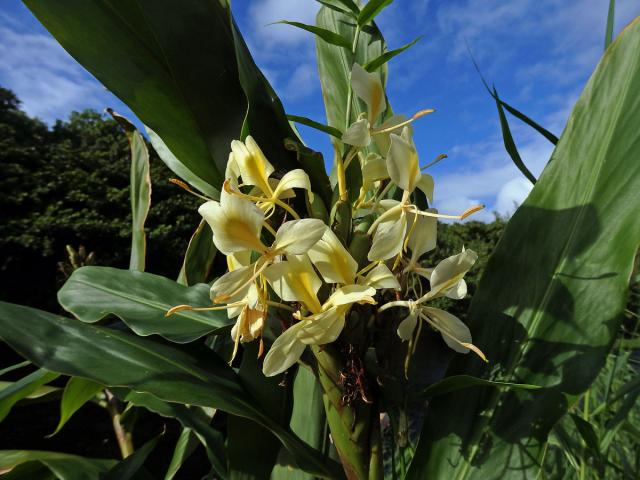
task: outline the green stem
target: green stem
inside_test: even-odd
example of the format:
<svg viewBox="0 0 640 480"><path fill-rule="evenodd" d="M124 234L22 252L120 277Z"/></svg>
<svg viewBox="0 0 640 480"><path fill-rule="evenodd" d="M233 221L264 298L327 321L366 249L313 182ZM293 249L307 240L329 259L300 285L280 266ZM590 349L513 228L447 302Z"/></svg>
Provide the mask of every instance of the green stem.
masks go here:
<svg viewBox="0 0 640 480"><path fill-rule="evenodd" d="M122 425L121 420L121 414L118 400L109 390L105 390L105 393L107 401L107 408L111 417L115 436L119 446L122 458L125 459L132 454L134 450L131 433L126 431Z"/></svg>
<svg viewBox="0 0 640 480"><path fill-rule="evenodd" d="M318 366L318 377L323 390L323 398L327 420L330 428L331 436L342 463L346 475L349 480L365 480L370 479L369 473L371 461L371 425L372 411L371 406L360 402L356 405L342 405L342 390L338 381L341 364L339 357L330 345L321 350L319 346L312 346L312 351L317 360Z"/></svg>

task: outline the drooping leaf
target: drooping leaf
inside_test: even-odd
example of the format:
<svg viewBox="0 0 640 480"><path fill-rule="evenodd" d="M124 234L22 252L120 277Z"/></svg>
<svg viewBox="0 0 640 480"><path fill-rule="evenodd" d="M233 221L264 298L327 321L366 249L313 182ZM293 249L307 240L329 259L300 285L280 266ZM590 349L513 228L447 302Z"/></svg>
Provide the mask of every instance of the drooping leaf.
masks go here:
<svg viewBox="0 0 640 480"><path fill-rule="evenodd" d="M163 480L172 480L177 474L184 463L196 449L199 444L199 442L192 430L188 428L183 427L176 443L172 457Z"/></svg>
<svg viewBox="0 0 640 480"><path fill-rule="evenodd" d="M336 128L317 122L306 117L293 115L287 115L287 118L291 121L299 123L318 130L328 134L340 140L342 136L342 131Z"/></svg>
<svg viewBox="0 0 640 480"><path fill-rule="evenodd" d="M217 474L222 478L227 478L227 459L225 453L224 438L222 434L210 426L211 416L206 414L203 409L195 407L189 407L175 403L165 402L150 394L131 391L124 396L126 401L145 408L162 416L177 419L183 426L194 434L206 449L208 458Z"/></svg>
<svg viewBox="0 0 640 480"><path fill-rule="evenodd" d="M227 332L230 322L225 311L180 311L168 317L165 313L172 307L184 304L200 307L207 307L212 305L209 295L209 287L205 284L186 287L166 278L149 273L128 271L109 267L100 267L88 266L76 270L58 293L58 300L65 309L84 322L95 323L110 314L118 315L136 334L144 336L158 334L169 340L179 343L187 343L210 333L218 333Z"/></svg>
<svg viewBox="0 0 640 480"><path fill-rule="evenodd" d="M44 369L39 369L15 382L9 382L1 386L3 387L0 391L0 422L7 416L11 409L17 402L34 394L39 389L59 376L59 375ZM37 395L42 395L49 392L46 390L40 390Z"/></svg>
<svg viewBox="0 0 640 480"><path fill-rule="evenodd" d="M125 459L112 467L109 471L105 473L101 480L131 480L136 476L143 466L147 458L157 444L159 437L155 437L146 443Z"/></svg>
<svg viewBox="0 0 640 480"><path fill-rule="evenodd" d="M393 58L406 50L411 47L419 41L422 37L424 36L420 35L410 42L403 46L393 50L384 53L378 57L368 62L363 66L367 71L372 72L376 70L381 66L387 63Z"/></svg>
<svg viewBox="0 0 640 480"><path fill-rule="evenodd" d="M236 373L213 351L209 351L206 363L175 348L118 331L94 326L26 307L0 302L0 338L24 357L50 371L87 378L110 387L127 387L139 392L151 394L165 401L215 408L254 420L272 431L290 452L299 468L324 477L340 477L340 469L333 463L327 463L323 457L263 411L241 384Z"/></svg>
<svg viewBox="0 0 640 480"><path fill-rule="evenodd" d="M100 480L103 474L109 470L118 461L107 459L93 459L64 453L41 451L9 450L0 450L0 472L13 469L17 470L30 464L41 464L48 470L53 473L54 478L65 480ZM33 478L42 478L40 469L37 468L38 476ZM32 474L35 473L33 469L28 471ZM22 476L22 478L30 478L27 476Z"/></svg>
<svg viewBox="0 0 640 480"><path fill-rule="evenodd" d="M31 364L28 360L26 361L20 362L17 364L12 365L1 370L0 371L0 377L6 374L19 369L27 366Z"/></svg>
<svg viewBox="0 0 640 480"><path fill-rule="evenodd" d="M529 196L510 221L487 266L471 305L469 326L475 343L485 352L491 363L486 366L470 356L457 356L449 368L448 375L467 374L486 379L509 378L515 382L540 385L538 390L480 388L441 395L432 400L408 478L415 479L436 475L444 478L487 479L535 477L549 431L589 386L604 363L615 337L625 307L626 293L640 239L640 224L637 220L640 165L635 159L640 148L640 99L635 90L640 81L640 20L627 27L607 50L575 106L552 158Z"/></svg>
<svg viewBox="0 0 640 480"><path fill-rule="evenodd" d="M57 434L78 409L80 409L83 405L94 397L103 388L102 385L87 379L76 377L71 377L67 383L63 391L60 408L60 420L55 430L50 436Z"/></svg>
<svg viewBox="0 0 640 480"><path fill-rule="evenodd" d="M213 233L206 221L202 220L189 241L178 280L178 283L185 285L190 286L200 283L207 283L212 280L213 274L213 266L217 249L213 241Z"/></svg>
<svg viewBox="0 0 640 480"><path fill-rule="evenodd" d="M144 227L151 203L151 183L149 161L149 155L144 138L131 122L111 109L107 109L108 113L123 127L129 142L131 154L130 181L130 198L132 214L132 241L129 270L145 271L146 247L146 237Z"/></svg>
<svg viewBox="0 0 640 480"><path fill-rule="evenodd" d="M315 0L322 4L329 7L337 8L341 11L357 15L360 11L360 9L356 3L352 0ZM341 8L344 7L344 9Z"/></svg>
<svg viewBox="0 0 640 480"><path fill-rule="evenodd" d="M516 166L531 183L535 184L537 180L535 177L526 166L521 158L514 140L501 102L498 96L496 88L494 88L493 93L498 111L504 144L504 146L507 152Z"/></svg>
<svg viewBox="0 0 640 480"><path fill-rule="evenodd" d="M451 392L472 387L480 386L516 388L531 390L535 390L541 387L534 385L514 383L502 381L495 381L478 378L468 375L457 375L455 376L447 377L424 389L413 396L412 400L421 400Z"/></svg>
<svg viewBox="0 0 640 480"><path fill-rule="evenodd" d="M339 34L327 29L305 24L300 22L288 21L283 20L275 23L290 25L312 33L321 39L330 44L349 49L351 49L352 46L349 40L343 37Z"/></svg>
<svg viewBox="0 0 640 480"><path fill-rule="evenodd" d="M391 4L393 0L369 0L361 10L358 16L357 22L360 27L364 26L371 21L386 7Z"/></svg>

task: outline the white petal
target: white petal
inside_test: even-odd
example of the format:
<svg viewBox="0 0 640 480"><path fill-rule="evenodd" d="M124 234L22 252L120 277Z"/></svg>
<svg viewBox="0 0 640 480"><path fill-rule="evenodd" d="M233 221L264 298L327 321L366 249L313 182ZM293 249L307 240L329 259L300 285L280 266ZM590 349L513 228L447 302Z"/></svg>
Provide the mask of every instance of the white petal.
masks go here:
<svg viewBox="0 0 640 480"><path fill-rule="evenodd" d="M335 341L343 330L345 323L345 313L346 309L342 308L334 307L317 316L311 320L305 322L305 326L298 332L298 339L305 344L310 344L321 345L331 343Z"/></svg>
<svg viewBox="0 0 640 480"><path fill-rule="evenodd" d="M219 251L226 255L246 250L264 251L266 248L260 240L260 236L264 213L250 201L229 193L222 189L220 203L213 201L207 202L199 207L198 211L208 223L213 232L213 241Z"/></svg>
<svg viewBox="0 0 640 480"><path fill-rule="evenodd" d="M210 298L217 303L232 303L240 301L247 296L252 283L250 280L253 275L253 266L245 266L226 273L217 279L212 285L210 289Z"/></svg>
<svg viewBox="0 0 640 480"><path fill-rule="evenodd" d="M308 252L309 257L324 279L328 283L335 283L348 284L353 283L358 267L357 263L346 249L332 230L327 228L322 237Z"/></svg>
<svg viewBox="0 0 640 480"><path fill-rule="evenodd" d="M460 281L448 290L443 292L444 296L456 300L462 299L466 296L467 292L467 285L464 279L461 279Z"/></svg>
<svg viewBox="0 0 640 480"><path fill-rule="evenodd" d="M373 303L373 297L376 293L375 288L365 285L347 285L336 290L325 303L325 306L336 306L347 305L360 302L367 303Z"/></svg>
<svg viewBox="0 0 640 480"><path fill-rule="evenodd" d="M307 309L313 313L319 313L321 310L321 305L317 297L317 293L322 285L322 282L315 272L311 263L306 255L296 256L288 256L288 261L279 262L270 266L264 271L264 275L275 292L282 300L291 302L296 301L301 302Z"/></svg>
<svg viewBox="0 0 640 480"><path fill-rule="evenodd" d="M410 313L406 318L402 320L397 329L397 333L399 337L404 341L408 341L412 336L416 326L418 318L416 313Z"/></svg>
<svg viewBox="0 0 640 480"><path fill-rule="evenodd" d="M398 290L400 289L400 285L396 277L392 272L385 264L381 263L375 267L362 279L361 283L376 289L391 289Z"/></svg>
<svg viewBox="0 0 640 480"><path fill-rule="evenodd" d="M241 251L230 254L226 256L227 262L228 270L231 271L239 268L244 266L248 266L251 262L251 251Z"/></svg>
<svg viewBox="0 0 640 480"><path fill-rule="evenodd" d="M391 144L386 159L387 168L390 177L393 182L402 189L411 193L419 182L421 177L418 154L412 142L408 141L402 136L390 134Z"/></svg>
<svg viewBox="0 0 640 480"><path fill-rule="evenodd" d="M386 157L389 150L390 142L390 133L400 133L400 128L390 132L374 134L373 139L378 149L382 156ZM397 114L389 118L382 123L377 128L381 130L385 130L393 127L403 122L407 121L407 117L402 114ZM412 130L410 123L407 127Z"/></svg>
<svg viewBox="0 0 640 480"><path fill-rule="evenodd" d="M369 261L386 260L393 257L401 252L404 240L407 221L405 212L399 209L396 213L391 214L383 221L378 226L374 234L372 242L372 246L368 254Z"/></svg>
<svg viewBox="0 0 640 480"><path fill-rule="evenodd" d="M302 354L307 345L298 340L297 335L300 329L304 326L304 322L299 322L288 329L277 338L271 347L265 358L263 366L263 374L268 377L274 376L283 372L296 363Z"/></svg>
<svg viewBox="0 0 640 480"><path fill-rule="evenodd" d="M421 310L428 318L430 324L440 332L444 340L449 347L459 353L468 353L470 350L462 345L462 343L471 344L472 340L470 331L466 325L455 316L446 311L430 307L425 307Z"/></svg>
<svg viewBox="0 0 640 480"><path fill-rule="evenodd" d="M422 174L416 186L424 193L429 202L429 204L433 203L434 185L434 181L432 176L428 174Z"/></svg>
<svg viewBox="0 0 640 480"><path fill-rule="evenodd" d="M265 195L271 196L271 189L268 182L268 177L273 173L274 168L266 158L254 139L249 135L243 143L237 140L232 141L231 147L233 155L242 179L242 183L246 185L252 185L261 189Z"/></svg>
<svg viewBox="0 0 640 480"><path fill-rule="evenodd" d="M225 179L230 181L231 185L234 187L238 187L238 179L240 175L240 172L237 165L233 152L230 151L227 164L225 172Z"/></svg>
<svg viewBox="0 0 640 480"><path fill-rule="evenodd" d="M277 198L286 198L285 195L293 191L290 189L297 188L307 190L311 202L313 200L313 196L311 189L310 179L305 171L301 169L295 169L286 173L278 183L274 191L274 196Z"/></svg>
<svg viewBox="0 0 640 480"><path fill-rule="evenodd" d="M359 98L360 98L367 104L368 110L368 117L371 124L373 124L378 115L386 109L386 105L385 94L379 74L374 72L369 73L362 67L358 64L354 62L351 73L351 82L353 90Z"/></svg>
<svg viewBox="0 0 640 480"><path fill-rule="evenodd" d="M458 283L473 265L477 259L477 254L472 250L467 250L443 260L436 266L431 275L431 290L428 295L430 299L440 295L456 286Z"/></svg>
<svg viewBox="0 0 640 480"><path fill-rule="evenodd" d="M344 143L350 145L361 147L367 147L371 142L370 132L369 129L370 125L368 120L365 118L352 123L349 127L343 134L341 138Z"/></svg>
<svg viewBox="0 0 640 480"><path fill-rule="evenodd" d="M407 245L411 252L410 265L415 265L419 259L423 254L435 249L437 236L437 218L409 213L407 223L408 225L407 230L408 240ZM436 209L428 209L427 212L438 213Z"/></svg>
<svg viewBox="0 0 640 480"><path fill-rule="evenodd" d="M362 165L363 185L367 190L374 182L385 179L389 177L387 170L385 159L375 153L370 153L365 158Z"/></svg>
<svg viewBox="0 0 640 480"><path fill-rule="evenodd" d="M307 252L321 239L328 227L320 219L302 219L298 220L292 220L282 224L276 233L275 240L272 247L273 251L278 251L287 254L299 255Z"/></svg>

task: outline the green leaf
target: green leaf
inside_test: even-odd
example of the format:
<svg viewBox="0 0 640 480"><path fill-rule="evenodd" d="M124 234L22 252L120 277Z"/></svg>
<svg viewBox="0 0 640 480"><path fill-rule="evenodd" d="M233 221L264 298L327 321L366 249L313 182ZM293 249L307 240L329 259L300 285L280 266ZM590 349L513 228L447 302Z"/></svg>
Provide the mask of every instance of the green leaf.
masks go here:
<svg viewBox="0 0 640 480"><path fill-rule="evenodd" d="M227 160L230 141L238 136L246 111L246 99L238 81L238 73L226 2L192 1L185 4L147 0L128 2L113 0L87 1L26 0L26 5L69 53L133 110L139 119L159 135L177 158L198 178L216 188L220 188Z"/></svg>
<svg viewBox="0 0 640 480"><path fill-rule="evenodd" d="M293 26L310 32L317 36L321 39L330 44L345 48L350 50L353 47L350 41L339 34L327 29L292 21L284 21L274 22L277 24L284 24Z"/></svg>
<svg viewBox="0 0 640 480"><path fill-rule="evenodd" d="M19 369L27 366L31 364L32 363L28 361L24 361L17 364L12 365L1 370L0 371L0 377L6 374Z"/></svg>
<svg viewBox="0 0 640 480"><path fill-rule="evenodd" d="M293 409L291 414L290 425L292 431L311 446L327 454L329 449L328 432L322 397L322 390L319 383L310 368L301 367L297 370L293 386ZM282 449L279 456L278 463L273 470L271 478L279 480L313 480L313 476L301 471L290 468L290 458L286 450Z"/></svg>
<svg viewBox="0 0 640 480"><path fill-rule="evenodd" d="M424 35L420 35L411 42L403 46L393 50L384 53L378 57L368 62L363 66L367 71L372 72L376 70L381 66L387 63L393 58L406 50L412 46L420 40Z"/></svg>
<svg viewBox="0 0 640 480"><path fill-rule="evenodd" d="M94 323L111 314L117 315L137 334L143 336L157 334L171 341L179 343L187 343L210 333L219 334L227 331L231 322L227 317L226 311L180 311L168 317L164 314L172 307L183 304L199 307L207 307L212 305L209 295L209 285L203 284L186 287L166 278L148 273L123 270L107 267L88 266L76 269L58 293L58 300L63 307L83 322Z"/></svg>
<svg viewBox="0 0 640 480"><path fill-rule="evenodd" d="M337 128L333 127L317 122L306 117L293 115L287 115L287 118L291 121L299 123L318 130L328 134L338 139L341 139L343 132Z"/></svg>
<svg viewBox="0 0 640 480"><path fill-rule="evenodd" d="M163 480L172 480L178 472L184 463L196 449L199 443L199 442L192 430L188 428L183 427L175 446L172 458Z"/></svg>
<svg viewBox="0 0 640 480"><path fill-rule="evenodd" d="M242 386L236 373L215 352L209 351L206 360L191 356L176 348L121 332L94 326L26 307L0 302L0 338L16 351L34 363L55 372L87 378L110 387L126 387L142 393L148 393L166 401L215 408L254 420L272 431L292 454L299 468L319 476L330 477L341 476L338 465L325 462L321 456L262 410Z"/></svg>
<svg viewBox="0 0 640 480"><path fill-rule="evenodd" d="M44 385L50 382L60 375L43 369L39 369L15 382L2 383L3 388L0 391L0 423L7 416L13 406L20 400L31 397L35 395L39 396L47 394L49 390L38 390Z"/></svg>
<svg viewBox="0 0 640 480"><path fill-rule="evenodd" d="M357 15L360 11L360 9L356 3L352 0L315 0L320 3L331 8L337 8L342 12L346 11L340 7L345 7L347 12L349 11Z"/></svg>
<svg viewBox="0 0 640 480"><path fill-rule="evenodd" d="M358 16L357 22L358 26L362 27L371 21L386 7L391 4L393 0L369 0L366 4L361 10Z"/></svg>
<svg viewBox="0 0 640 480"><path fill-rule="evenodd" d="M189 286L199 283L207 283L212 280L213 274L213 267L217 250L213 241L213 233L206 221L202 220L189 241L178 280L178 283Z"/></svg>
<svg viewBox="0 0 640 480"><path fill-rule="evenodd" d="M539 389L540 387L535 385L515 383L500 381L495 381L478 378L468 375L457 375L455 376L447 377L424 389L413 396L412 400L425 400L428 398L472 387L480 386L513 388L531 390Z"/></svg>
<svg viewBox="0 0 640 480"><path fill-rule="evenodd" d="M494 88L493 93L498 111L502 133L505 148L507 152L516 166L528 180L535 184L537 180L533 174L528 169L522 160L520 156L510 130L509 124L507 119L501 102L498 96L497 90Z"/></svg>
<svg viewBox="0 0 640 480"><path fill-rule="evenodd" d="M226 454L223 435L209 425L213 414L207 415L203 409L163 401L150 394L131 391L123 398L134 405L143 407L164 417L175 418L181 423L183 427L194 434L206 449L208 457L216 473L222 478L228 478Z"/></svg>
<svg viewBox="0 0 640 480"><path fill-rule="evenodd" d="M146 245L146 237L144 227L151 203L151 181L149 169L149 155L144 138L130 121L109 108L107 112L123 127L129 142L131 153L130 184L130 198L132 214L132 243L129 270L145 271Z"/></svg>
<svg viewBox="0 0 640 480"><path fill-rule="evenodd" d="M75 412L81 408L84 404L96 396L102 389L102 385L83 378L75 377L71 377L67 383L63 391L60 408L60 420L55 430L50 436L52 436L58 433Z"/></svg>
<svg viewBox="0 0 640 480"><path fill-rule="evenodd" d="M517 210L489 261L470 308L469 323L474 343L490 358L488 366L471 356L458 355L448 369L448 375L466 374L490 380L509 378L515 382L540 385L538 390L473 389L439 396L432 399L408 478L494 479L536 477L549 431L589 387L603 365L616 336L625 306L628 286L640 237L639 209L640 163L635 161L640 144L640 98L636 93L640 78L640 20L634 20L609 47L576 104L552 157L524 204Z"/></svg>
<svg viewBox="0 0 640 480"><path fill-rule="evenodd" d="M613 39L613 34L615 15L615 0L609 0L609 3L607 19L605 37L605 51L609 46Z"/></svg>
<svg viewBox="0 0 640 480"><path fill-rule="evenodd" d="M135 477L142 467L147 458L157 444L159 437L155 437L136 450L135 452L111 468L100 480L130 480Z"/></svg>
<svg viewBox="0 0 640 480"><path fill-rule="evenodd" d="M42 464L55 475L55 478L63 480L101 480L103 474L109 470L117 461L108 459L92 459L64 453L41 451L7 450L0 450L0 471L8 470L35 463ZM43 478L39 476L34 478Z"/></svg>

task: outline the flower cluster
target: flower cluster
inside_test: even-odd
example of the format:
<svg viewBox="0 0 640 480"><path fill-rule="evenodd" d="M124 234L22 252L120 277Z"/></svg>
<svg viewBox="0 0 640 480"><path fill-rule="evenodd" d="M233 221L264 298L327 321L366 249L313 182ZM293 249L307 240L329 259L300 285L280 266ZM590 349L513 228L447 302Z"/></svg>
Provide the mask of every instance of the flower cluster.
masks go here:
<svg viewBox="0 0 640 480"><path fill-rule="evenodd" d="M274 168L250 135L244 142L233 140L220 201L208 200L198 210L211 227L216 248L227 257L228 271L212 284L210 292L215 305L204 309L227 311L229 318L237 319L230 335L235 343L234 357L240 343L259 340L263 352L262 334L271 308L289 312L290 325L275 340L264 359L263 371L268 377L283 372L297 362L307 345L324 345L336 341L345 327L350 311L359 304L377 305L378 313L393 308L405 308L409 313L396 330L402 340L409 340L420 333L419 321L423 321L440 332L447 345L462 354L473 350L484 359L484 355L473 345L468 328L456 317L445 311L427 305L430 300L440 297L462 299L466 293L465 275L478 256L469 249L442 261L433 268L424 268L419 258L436 247L437 218L463 218L482 207L471 209L458 216L441 215L434 209L419 209L413 200L418 189L431 204L435 185L431 176L423 172L412 136L411 122L433 110L423 110L412 117L394 116L382 121L386 107L385 94L378 74L368 72L356 63L351 74L352 91L367 105L367 110L345 131L342 140L348 152L338 158L337 177L340 201L347 201L344 171L353 160L360 164L363 180L358 199L350 206L353 219L372 218L366 233L371 240L366 257L369 262L361 269L339 236L322 220L301 217L290 201L303 191L310 203L314 200L311 183L305 171L298 169L287 172L280 179L274 178ZM169 312L194 308L182 304ZM423 294L421 288L427 279L430 290ZM382 301L391 298L397 299L379 306Z"/></svg>

